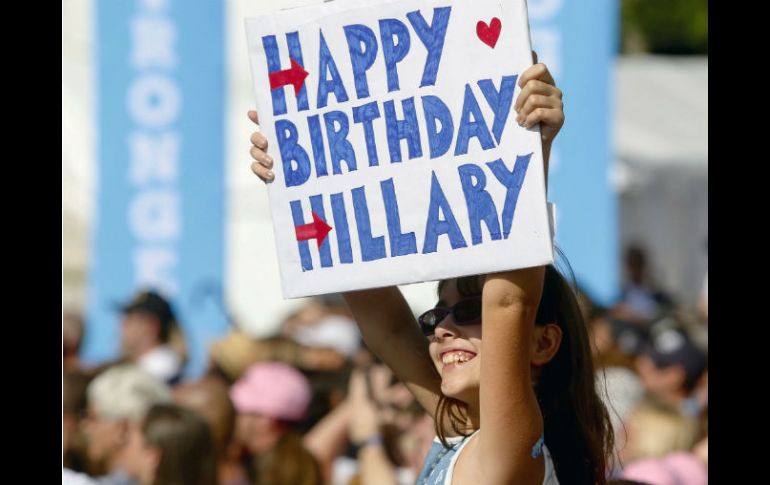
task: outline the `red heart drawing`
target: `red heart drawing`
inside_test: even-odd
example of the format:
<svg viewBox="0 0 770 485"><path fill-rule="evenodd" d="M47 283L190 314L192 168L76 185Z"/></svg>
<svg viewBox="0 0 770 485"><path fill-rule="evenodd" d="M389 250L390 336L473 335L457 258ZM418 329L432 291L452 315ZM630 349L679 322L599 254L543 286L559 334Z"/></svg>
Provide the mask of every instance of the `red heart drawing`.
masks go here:
<svg viewBox="0 0 770 485"><path fill-rule="evenodd" d="M482 21L478 21L476 28L477 35L481 41L493 48L494 48L499 37L501 29L501 23L500 18L494 17L489 25Z"/></svg>

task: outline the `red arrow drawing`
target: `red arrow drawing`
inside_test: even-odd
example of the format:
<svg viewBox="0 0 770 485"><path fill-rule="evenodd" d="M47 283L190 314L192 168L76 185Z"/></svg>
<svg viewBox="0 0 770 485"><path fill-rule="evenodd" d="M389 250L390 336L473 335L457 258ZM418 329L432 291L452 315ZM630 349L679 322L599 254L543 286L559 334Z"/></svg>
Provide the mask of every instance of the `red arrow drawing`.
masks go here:
<svg viewBox="0 0 770 485"><path fill-rule="evenodd" d="M298 95L304 83L305 79L309 73L296 61L292 58L290 58L291 68L285 70L269 73L269 78L271 90L274 90L290 84L294 86L295 95Z"/></svg>
<svg viewBox="0 0 770 485"><path fill-rule="evenodd" d="M300 241L308 240L313 238L317 239L317 244L319 249L328 234L332 229L318 214L312 211L313 222L295 227L296 239Z"/></svg>

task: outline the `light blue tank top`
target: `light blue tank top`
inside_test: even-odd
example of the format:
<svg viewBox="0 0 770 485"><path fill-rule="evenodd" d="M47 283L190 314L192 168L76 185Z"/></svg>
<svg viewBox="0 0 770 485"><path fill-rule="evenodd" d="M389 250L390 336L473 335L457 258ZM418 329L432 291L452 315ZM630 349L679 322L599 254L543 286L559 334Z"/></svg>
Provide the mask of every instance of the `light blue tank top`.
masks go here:
<svg viewBox="0 0 770 485"><path fill-rule="evenodd" d="M452 485L452 479L454 470L454 466L463 448L467 444L471 437L478 433L478 430L467 437L446 438L451 447L446 449L441 442L436 437L426 457L423 467L415 485ZM552 459L547 447L543 445L542 450L545 461L545 472L543 485L560 485L556 476Z"/></svg>

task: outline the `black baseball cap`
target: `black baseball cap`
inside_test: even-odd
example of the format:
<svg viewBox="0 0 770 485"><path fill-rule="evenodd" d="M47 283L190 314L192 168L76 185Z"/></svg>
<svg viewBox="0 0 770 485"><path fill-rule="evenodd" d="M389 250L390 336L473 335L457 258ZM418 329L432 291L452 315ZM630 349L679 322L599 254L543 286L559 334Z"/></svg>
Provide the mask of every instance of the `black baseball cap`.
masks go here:
<svg viewBox="0 0 770 485"><path fill-rule="evenodd" d="M611 317L608 318L613 338L617 344L618 348L626 355L635 356L640 354L645 348L648 342L649 336L648 331L637 323L622 319Z"/></svg>
<svg viewBox="0 0 770 485"><path fill-rule="evenodd" d="M130 301L122 304L118 304L118 309L124 314L139 312L148 313L157 317L160 321L162 326L166 328L175 323L176 319L172 308L169 302L157 292L153 290L139 291Z"/></svg>
<svg viewBox="0 0 770 485"><path fill-rule="evenodd" d="M660 369L676 365L681 365L685 371L687 383L693 384L703 373L707 367L707 354L697 346L684 330L676 328L666 328L659 332L654 332L644 352L655 364Z"/></svg>

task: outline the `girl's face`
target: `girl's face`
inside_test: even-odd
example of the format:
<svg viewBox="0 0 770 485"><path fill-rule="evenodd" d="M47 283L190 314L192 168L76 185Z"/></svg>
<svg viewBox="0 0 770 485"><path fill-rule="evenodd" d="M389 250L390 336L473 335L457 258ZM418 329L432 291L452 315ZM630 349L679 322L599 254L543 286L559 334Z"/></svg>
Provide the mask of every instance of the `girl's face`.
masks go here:
<svg viewBox="0 0 770 485"><path fill-rule="evenodd" d="M123 465L127 473L136 479L143 485L152 485L160 458L160 450L147 445L142 431L138 425L131 427L128 438L124 454Z"/></svg>
<svg viewBox="0 0 770 485"><path fill-rule="evenodd" d="M430 337L429 346L430 355L442 379L442 392L445 396L455 398L467 403L477 401L480 383L480 367L482 327L480 317L478 323L466 324L459 326L455 324L454 317L450 314L443 319L436 327L434 336ZM463 299L456 287L456 280L450 280L444 286L439 296L438 307L451 307Z"/></svg>
<svg viewBox="0 0 770 485"><path fill-rule="evenodd" d="M271 449L281 436L283 432L275 419L262 415L254 413L239 413L236 418L235 433L235 437L236 441L246 447L252 455L259 455Z"/></svg>
<svg viewBox="0 0 770 485"><path fill-rule="evenodd" d="M117 420L110 420L106 418L94 407L90 406L88 412L88 417L81 422L82 428L87 439L88 446L87 450L88 458L95 463L108 466L109 462L113 460L120 450L122 445L122 441L125 437L127 424L123 421Z"/></svg>

